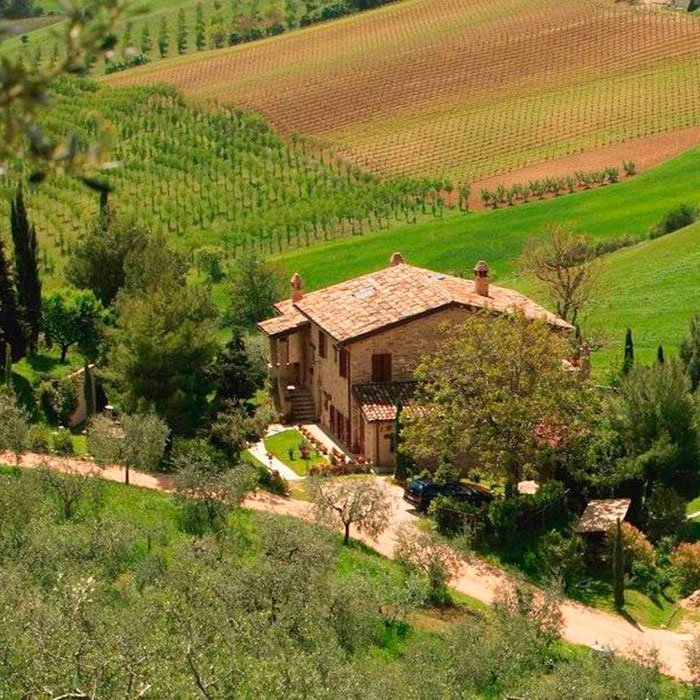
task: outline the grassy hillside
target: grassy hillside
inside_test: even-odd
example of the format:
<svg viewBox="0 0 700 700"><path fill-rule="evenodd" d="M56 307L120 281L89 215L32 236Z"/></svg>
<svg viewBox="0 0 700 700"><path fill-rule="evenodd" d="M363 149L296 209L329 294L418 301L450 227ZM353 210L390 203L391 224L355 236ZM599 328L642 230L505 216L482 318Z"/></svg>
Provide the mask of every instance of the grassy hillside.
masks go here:
<svg viewBox="0 0 700 700"><path fill-rule="evenodd" d="M427 222L411 227L400 227L382 234L370 234L275 257L288 273L299 271L308 288L317 288L386 266L391 252L398 250L412 263L437 270L470 274L476 260L484 257L491 265L495 282L531 292L530 284L517 277L515 265L524 243L531 236L541 234L547 223L563 223L600 241L627 235L643 238L665 212L683 202L696 202L700 197L700 149L696 149L632 180L578 194L492 211L446 217L443 221ZM700 255L700 242L696 241L697 226L686 231L610 255L605 260L607 293L591 318L596 324L604 322L613 344L595 360L599 367L614 364L627 324L635 329L642 358L650 358L659 342L674 347L698 299L699 271L694 267L695 251Z"/></svg>
<svg viewBox="0 0 700 700"><path fill-rule="evenodd" d="M171 88L146 88L114 89L89 82L65 81L58 86L55 103L47 119L47 131L55 133L75 132L86 142L101 122L113 133L116 144L112 156L121 166L99 175L114 188L110 201L118 211L169 235L174 245L190 250L206 244L221 246L229 256L251 247L266 254L292 247L387 225L389 221L413 219L423 195L412 197L419 184L408 181L381 181L351 166L331 152L300 139L282 140L259 117L232 109L205 110L187 103ZM98 195L73 179L54 177L27 190L28 207L46 253L45 270L59 269L75 238L94 222L98 208ZM12 176L0 180L0 221L6 220L16 184Z"/></svg>
<svg viewBox="0 0 700 700"><path fill-rule="evenodd" d="M589 315L591 322L605 329L612 342L599 356L598 362L605 366L621 364L624 333L627 326L633 330L636 358L646 363L654 359L658 345L663 344L667 356L676 353L679 342L686 332L690 318L700 311L700 224L695 224L673 234L606 256L604 263L601 297Z"/></svg>
<svg viewBox="0 0 700 700"><path fill-rule="evenodd" d="M700 93L697 77L700 66L700 25L693 15L612 3L607 0L572 0L563 4L554 0L409 0L341 21L223 51L159 62L108 78L115 84L173 83L188 94L231 101L264 114L278 128L315 135L341 148L358 163L375 171L450 177L459 180L474 180L522 166L633 138L700 124Z"/></svg>

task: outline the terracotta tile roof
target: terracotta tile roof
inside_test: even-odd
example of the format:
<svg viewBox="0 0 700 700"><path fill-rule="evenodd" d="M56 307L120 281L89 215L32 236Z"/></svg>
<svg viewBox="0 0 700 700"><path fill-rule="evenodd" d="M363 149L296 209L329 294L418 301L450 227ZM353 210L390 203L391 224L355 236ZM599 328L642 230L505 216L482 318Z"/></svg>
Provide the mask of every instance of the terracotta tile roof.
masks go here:
<svg viewBox="0 0 700 700"><path fill-rule="evenodd" d="M277 316L258 323L258 327L262 329L268 336L276 336L291 332L309 323L309 319L296 309L290 299L275 304L278 314Z"/></svg>
<svg viewBox="0 0 700 700"><path fill-rule="evenodd" d="M293 307L311 320L340 342L346 342L404 321L418 315L450 306L464 306L477 309L488 308L501 313L520 309L530 318L544 318L552 326L570 329L570 325L525 296L515 291L490 285L488 298L475 293L473 281L447 275L401 263L327 288L305 294ZM277 323L273 327L293 328L298 321L292 319L287 323L274 318ZM282 332L275 330L270 332L267 320L259 325L268 335ZM285 305L283 313L290 307Z"/></svg>
<svg viewBox="0 0 700 700"><path fill-rule="evenodd" d="M576 528L577 532L586 533L593 533L606 532L610 527L616 523L617 519L623 520L626 516L631 503L631 499L603 499L599 500L593 500L588 503L584 512Z"/></svg>
<svg viewBox="0 0 700 700"><path fill-rule="evenodd" d="M354 385L352 389L354 398L356 399L365 418L368 422L387 421L393 421L396 416L396 402L401 399L402 407L410 411L413 405L413 397L417 384L414 380L397 382L360 384Z"/></svg>

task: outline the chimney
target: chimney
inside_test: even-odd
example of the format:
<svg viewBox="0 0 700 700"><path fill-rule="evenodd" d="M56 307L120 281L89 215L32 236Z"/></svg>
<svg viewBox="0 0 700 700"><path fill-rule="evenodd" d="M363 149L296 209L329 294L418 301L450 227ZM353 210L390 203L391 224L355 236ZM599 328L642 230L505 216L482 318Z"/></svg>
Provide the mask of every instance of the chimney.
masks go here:
<svg viewBox="0 0 700 700"><path fill-rule="evenodd" d="M290 281L291 286L292 290L292 302L296 303L303 298L303 281L300 275L295 272Z"/></svg>
<svg viewBox="0 0 700 700"><path fill-rule="evenodd" d="M402 255L400 252L396 252L391 255L390 260L390 266L397 266L404 263L404 260Z"/></svg>
<svg viewBox="0 0 700 700"><path fill-rule="evenodd" d="M489 268L486 262L481 259L476 265L474 269L474 288L477 294L485 297L489 297Z"/></svg>

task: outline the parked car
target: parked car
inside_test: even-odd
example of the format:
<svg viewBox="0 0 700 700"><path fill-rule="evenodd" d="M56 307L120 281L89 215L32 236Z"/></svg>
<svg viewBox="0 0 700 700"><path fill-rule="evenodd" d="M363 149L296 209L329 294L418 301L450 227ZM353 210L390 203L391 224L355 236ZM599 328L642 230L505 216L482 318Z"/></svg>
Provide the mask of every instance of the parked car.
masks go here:
<svg viewBox="0 0 700 700"><path fill-rule="evenodd" d="M473 483L448 482L444 484L438 484L431 480L423 479L410 482L404 493L404 499L415 506L416 510L426 513L431 503L437 496L442 495L456 499L460 501L472 503L478 506L487 504L494 499L494 494L486 487Z"/></svg>

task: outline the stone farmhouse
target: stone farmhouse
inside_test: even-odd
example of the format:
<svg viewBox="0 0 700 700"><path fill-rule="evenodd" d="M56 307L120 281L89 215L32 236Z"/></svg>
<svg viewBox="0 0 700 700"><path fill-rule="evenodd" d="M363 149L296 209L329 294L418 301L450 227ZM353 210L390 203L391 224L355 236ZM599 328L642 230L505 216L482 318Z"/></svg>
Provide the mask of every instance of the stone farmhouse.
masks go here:
<svg viewBox="0 0 700 700"><path fill-rule="evenodd" d="M457 324L473 311L487 309L496 314L520 309L529 318L544 318L556 331L569 332L573 327L519 292L490 285L488 265L482 261L476 264L473 281L405 264L400 253L393 253L388 268L319 290L304 294L302 279L295 273L291 280L292 297L276 304L276 316L260 323L259 327L269 338L273 397L285 420L294 423L317 422L350 450L380 468L394 466L392 436L397 400L409 409L415 385L414 372L422 356L435 349L440 340L442 325Z"/></svg>

